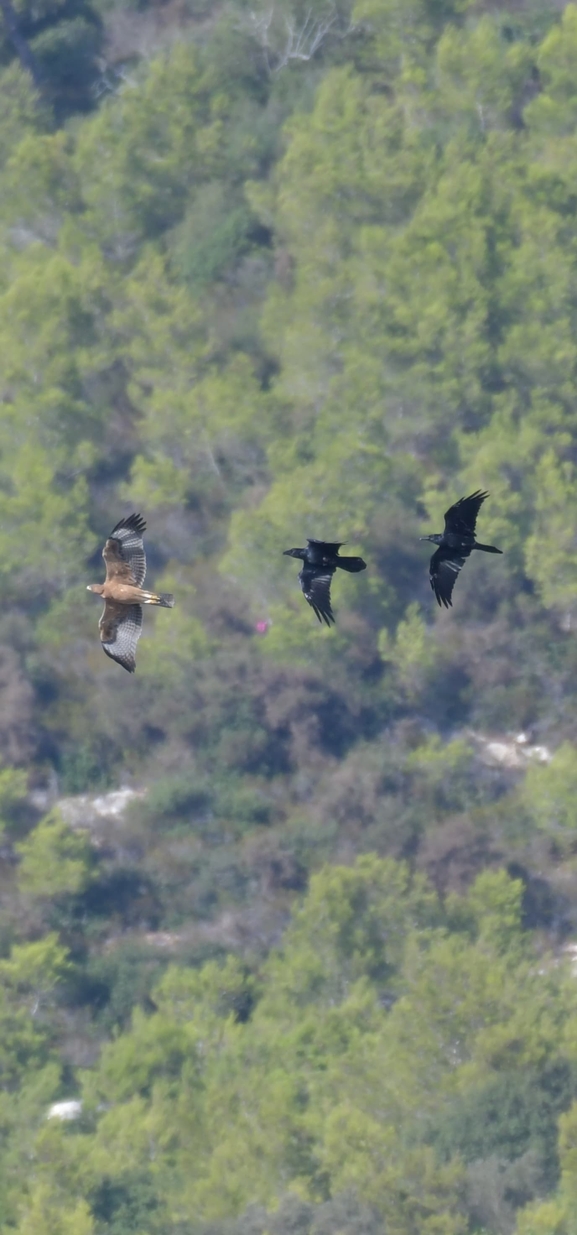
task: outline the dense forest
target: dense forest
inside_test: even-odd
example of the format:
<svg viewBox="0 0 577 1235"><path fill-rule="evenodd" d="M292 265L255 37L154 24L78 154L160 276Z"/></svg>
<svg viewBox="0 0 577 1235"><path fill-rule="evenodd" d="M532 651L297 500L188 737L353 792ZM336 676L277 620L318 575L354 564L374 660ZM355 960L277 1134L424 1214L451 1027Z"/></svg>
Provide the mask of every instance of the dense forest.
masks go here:
<svg viewBox="0 0 577 1235"><path fill-rule="evenodd" d="M121 0L18 0L15 9L29 64L2 28L0 58L0 1232L27 1235L577 1235L577 7L549 0ZM103 657L97 630L100 606L85 585L103 579L102 543L116 521L134 509L146 516L149 580L177 596L174 611L147 612L134 678ZM473 555L459 579L451 612L438 609L427 580L430 547L419 543L458 496L487 488L479 529L504 556ZM369 569L333 582L336 627L321 628L300 594L296 563L281 554L308 536L345 541Z"/></svg>

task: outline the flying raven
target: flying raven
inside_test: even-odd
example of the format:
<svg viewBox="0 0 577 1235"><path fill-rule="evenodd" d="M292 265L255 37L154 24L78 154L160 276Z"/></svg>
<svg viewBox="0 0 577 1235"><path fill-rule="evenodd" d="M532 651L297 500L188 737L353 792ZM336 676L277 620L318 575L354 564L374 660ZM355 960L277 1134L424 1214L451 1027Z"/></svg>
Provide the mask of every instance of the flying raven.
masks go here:
<svg viewBox="0 0 577 1235"><path fill-rule="evenodd" d="M331 579L337 567L351 573L356 573L366 569L366 563L359 557L339 557L339 550L344 542L332 543L307 538L307 548L294 548L284 551L284 555L299 559L304 563L298 576L304 596L313 609L319 621L324 621L328 626L335 621L331 606L330 591Z"/></svg>
<svg viewBox="0 0 577 1235"><path fill-rule="evenodd" d="M436 534L419 538L424 541L429 541L439 546L430 561L429 572L431 586L435 594L438 604L447 608L452 605L452 591L458 575L465 561L473 550L480 550L488 553L499 554L503 552L495 547L475 542L476 521L481 505L490 494L479 490L469 496L461 498L444 514L445 526L443 534Z"/></svg>

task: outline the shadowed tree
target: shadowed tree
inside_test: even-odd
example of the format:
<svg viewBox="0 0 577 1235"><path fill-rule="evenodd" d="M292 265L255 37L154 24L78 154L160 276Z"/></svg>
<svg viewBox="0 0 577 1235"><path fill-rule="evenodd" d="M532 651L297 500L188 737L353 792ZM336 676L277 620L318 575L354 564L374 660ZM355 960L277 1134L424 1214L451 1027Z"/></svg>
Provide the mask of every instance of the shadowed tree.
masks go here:
<svg viewBox="0 0 577 1235"><path fill-rule="evenodd" d="M37 90L42 91L44 83L42 74L38 63L27 41L21 32L16 12L10 0L0 0L0 9L8 35L24 69L28 71Z"/></svg>

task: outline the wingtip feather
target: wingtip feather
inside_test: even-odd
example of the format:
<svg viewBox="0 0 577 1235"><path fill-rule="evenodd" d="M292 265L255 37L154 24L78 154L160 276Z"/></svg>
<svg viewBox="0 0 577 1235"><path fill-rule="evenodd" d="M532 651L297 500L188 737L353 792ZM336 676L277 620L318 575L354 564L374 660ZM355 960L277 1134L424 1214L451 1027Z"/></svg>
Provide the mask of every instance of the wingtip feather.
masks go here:
<svg viewBox="0 0 577 1235"><path fill-rule="evenodd" d="M136 665L134 661L128 663L126 660L115 655L111 652L103 641L101 644L103 650L107 657L119 665L131 674L135 672Z"/></svg>
<svg viewBox="0 0 577 1235"><path fill-rule="evenodd" d="M129 529L134 531L141 536L146 529L146 522L139 512L133 512L132 514L118 521L111 534L112 537L115 532L123 528Z"/></svg>

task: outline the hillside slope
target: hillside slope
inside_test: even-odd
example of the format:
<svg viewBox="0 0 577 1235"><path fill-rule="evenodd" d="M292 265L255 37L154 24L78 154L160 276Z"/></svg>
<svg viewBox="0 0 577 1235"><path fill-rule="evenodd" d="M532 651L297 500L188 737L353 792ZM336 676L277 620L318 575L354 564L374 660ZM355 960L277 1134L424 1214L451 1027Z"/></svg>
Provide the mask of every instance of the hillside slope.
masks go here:
<svg viewBox="0 0 577 1235"><path fill-rule="evenodd" d="M577 7L558 5L379 0L254 8L191 3L179 7L86 9L92 44L74 8L21 18L52 82L39 99L7 46L0 50L0 811L0 1230L25 1235L265 1235L353 1233L575 1235L576 993L570 949L577 932L577 506L575 496L577 421ZM134 508L146 515L150 582L178 597L173 612L147 613L134 679L104 658L97 639L99 606L84 588L102 575L101 546L113 523ZM449 503L480 486L491 492L479 519L480 538L505 552L466 563L450 612L438 610L428 584L426 532L439 529ZM333 582L336 628L321 629L298 589L296 565L281 553L309 536L345 541L369 569ZM81 90L57 74L57 47L75 34ZM68 1097L82 1102L78 1120L45 1119L49 1106Z"/></svg>

